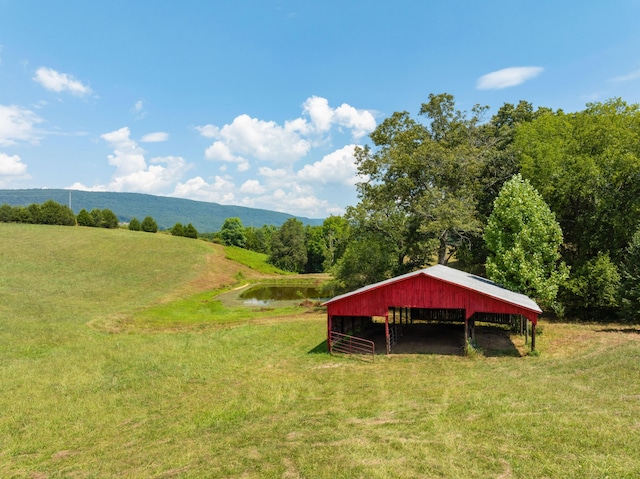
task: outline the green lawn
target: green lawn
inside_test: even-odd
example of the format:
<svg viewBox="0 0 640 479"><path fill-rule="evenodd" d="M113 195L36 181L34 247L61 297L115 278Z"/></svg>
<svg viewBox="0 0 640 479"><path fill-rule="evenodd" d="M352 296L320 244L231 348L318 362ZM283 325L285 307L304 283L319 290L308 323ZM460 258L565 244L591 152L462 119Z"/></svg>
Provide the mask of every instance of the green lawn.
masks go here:
<svg viewBox="0 0 640 479"><path fill-rule="evenodd" d="M413 478L417 477L506 478L639 477L640 468L640 330L631 327L545 323L538 341L539 357L463 357L432 355L378 356L374 363L329 355L324 352L325 318L321 311L293 307L248 313L219 304L211 291L175 296L187 284L224 262L220 249L201 241L120 230L0 224L0 477L51 478L157 477L328 478Z"/></svg>

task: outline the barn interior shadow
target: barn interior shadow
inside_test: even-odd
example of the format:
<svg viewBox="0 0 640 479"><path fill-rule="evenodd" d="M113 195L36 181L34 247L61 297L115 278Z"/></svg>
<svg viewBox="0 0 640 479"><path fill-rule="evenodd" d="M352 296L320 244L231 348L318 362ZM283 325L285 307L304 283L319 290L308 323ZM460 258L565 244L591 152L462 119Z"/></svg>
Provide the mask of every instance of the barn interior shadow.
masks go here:
<svg viewBox="0 0 640 479"><path fill-rule="evenodd" d="M404 326L396 344L392 350L392 354L414 354L460 356L464 356L464 324L452 322L417 322L413 324ZM485 357L501 357L505 356L520 357L520 353L511 339L509 331L503 327L490 324L476 325L476 342ZM357 334L357 336L374 342L377 356L386 354L386 343L384 323L374 323L370 328ZM327 352L327 343L324 341L308 352L311 354Z"/></svg>
<svg viewBox="0 0 640 479"><path fill-rule="evenodd" d="M464 351L464 328L462 324L448 323L414 323L403 328L403 332L392 351L393 354L421 354L444 355L463 355Z"/></svg>

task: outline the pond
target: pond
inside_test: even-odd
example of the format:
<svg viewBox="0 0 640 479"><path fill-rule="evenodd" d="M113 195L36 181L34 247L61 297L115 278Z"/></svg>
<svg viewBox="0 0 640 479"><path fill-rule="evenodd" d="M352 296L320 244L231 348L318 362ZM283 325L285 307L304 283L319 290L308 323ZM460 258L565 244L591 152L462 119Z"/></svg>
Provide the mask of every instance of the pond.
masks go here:
<svg viewBox="0 0 640 479"><path fill-rule="evenodd" d="M323 295L318 287L303 285L269 285L263 284L254 286L241 293L240 297L246 305L256 305L263 306L275 301L291 301L308 299L318 301L328 298Z"/></svg>

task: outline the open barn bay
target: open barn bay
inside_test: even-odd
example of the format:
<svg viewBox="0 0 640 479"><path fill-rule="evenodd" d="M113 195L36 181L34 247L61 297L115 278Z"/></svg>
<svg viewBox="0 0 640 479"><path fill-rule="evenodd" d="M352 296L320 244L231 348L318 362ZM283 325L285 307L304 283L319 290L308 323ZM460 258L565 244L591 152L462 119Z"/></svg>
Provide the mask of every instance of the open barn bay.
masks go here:
<svg viewBox="0 0 640 479"><path fill-rule="evenodd" d="M522 477L637 477L640 473L640 329L636 326L542 322L538 357L421 355L377 356L374 362L326 355L324 343L326 323L321 309L299 306L248 311L218 302L215 295L266 276L228 259L220 246L182 238L121 230L0 224L0 476L37 478L160 477L412 478L417 477L513 478Z"/></svg>

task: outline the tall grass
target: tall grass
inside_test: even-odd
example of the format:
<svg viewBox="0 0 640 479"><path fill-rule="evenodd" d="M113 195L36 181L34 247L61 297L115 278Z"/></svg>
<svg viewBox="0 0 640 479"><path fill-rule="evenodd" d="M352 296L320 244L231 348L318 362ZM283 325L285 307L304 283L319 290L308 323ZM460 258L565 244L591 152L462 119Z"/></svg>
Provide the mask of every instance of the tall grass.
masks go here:
<svg viewBox="0 0 640 479"><path fill-rule="evenodd" d="M222 306L207 313L207 321L175 317L171 328L162 320L183 301L198 301L197 295L167 303L160 301L207 270L206 257L213 254L210 244L161 235L88 229L0 225L0 477L214 477L277 478L552 477L638 477L640 470L637 442L640 434L640 332L633 328L547 323L538 341L541 357L466 357L433 355L379 356L374 363L326 355L324 314L303 309L224 322L229 310ZM96 327L118 319L129 325L116 333Z"/></svg>

